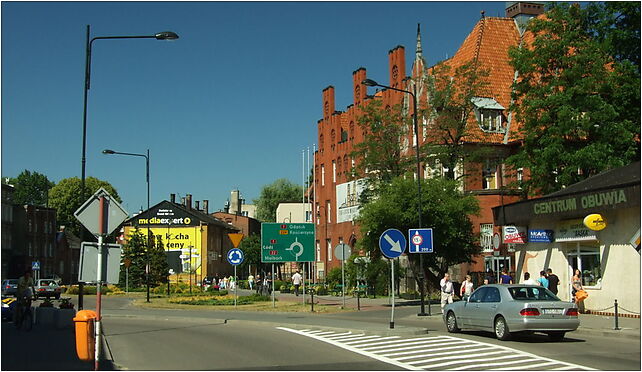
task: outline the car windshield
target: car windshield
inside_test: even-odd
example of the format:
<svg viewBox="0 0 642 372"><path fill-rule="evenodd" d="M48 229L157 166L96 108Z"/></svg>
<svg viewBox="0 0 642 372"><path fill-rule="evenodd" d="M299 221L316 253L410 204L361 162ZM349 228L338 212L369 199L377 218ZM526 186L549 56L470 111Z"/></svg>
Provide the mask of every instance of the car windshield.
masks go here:
<svg viewBox="0 0 642 372"><path fill-rule="evenodd" d="M551 291L543 287L508 287L509 292L514 300L523 301L531 301L535 300L542 301L560 301L560 299L554 295Z"/></svg>

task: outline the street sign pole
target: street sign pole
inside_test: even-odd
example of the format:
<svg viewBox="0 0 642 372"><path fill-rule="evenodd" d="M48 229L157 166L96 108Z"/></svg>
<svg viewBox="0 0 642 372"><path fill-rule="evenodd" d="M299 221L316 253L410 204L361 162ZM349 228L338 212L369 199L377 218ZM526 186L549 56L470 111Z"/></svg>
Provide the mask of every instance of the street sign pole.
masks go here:
<svg viewBox="0 0 642 372"><path fill-rule="evenodd" d="M237 289L238 285L237 280L237 265L234 265L234 284L235 282L234 293L235 297L234 298L234 306L236 309L237 305Z"/></svg>
<svg viewBox="0 0 642 372"><path fill-rule="evenodd" d="M274 282L274 264L272 264L272 268L271 283L270 282L272 292L272 296L273 308L277 307L276 306L275 303L275 299ZM269 287L268 287L269 289L271 288Z"/></svg>
<svg viewBox="0 0 642 372"><path fill-rule="evenodd" d="M107 228L109 204L104 195L99 198L99 224L98 248L97 271L97 278L96 311L97 315L95 331L95 370L99 371L99 360L101 340L100 338L101 324L102 323L101 316L101 298L102 288L101 287L103 262L103 239Z"/></svg>
<svg viewBox="0 0 642 372"><path fill-rule="evenodd" d="M392 304L391 308L391 312L390 329L394 329L394 311L395 307L394 290L394 258L390 258L391 266L391 304Z"/></svg>
<svg viewBox="0 0 642 372"><path fill-rule="evenodd" d="M343 302L342 309L345 309L345 273L344 269L345 253L345 244L341 244L342 254L341 260L342 278L342 300Z"/></svg>

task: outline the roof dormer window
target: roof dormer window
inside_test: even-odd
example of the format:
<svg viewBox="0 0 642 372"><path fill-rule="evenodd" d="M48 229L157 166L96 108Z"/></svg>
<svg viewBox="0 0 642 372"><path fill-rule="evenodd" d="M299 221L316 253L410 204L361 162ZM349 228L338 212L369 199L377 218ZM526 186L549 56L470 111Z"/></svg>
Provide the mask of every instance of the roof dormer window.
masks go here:
<svg viewBox="0 0 642 372"><path fill-rule="evenodd" d="M471 100L475 107L475 114L480 127L484 132L499 133L505 133L506 129L506 124L503 115L503 111L505 108L498 103L495 99L484 97L473 97Z"/></svg>

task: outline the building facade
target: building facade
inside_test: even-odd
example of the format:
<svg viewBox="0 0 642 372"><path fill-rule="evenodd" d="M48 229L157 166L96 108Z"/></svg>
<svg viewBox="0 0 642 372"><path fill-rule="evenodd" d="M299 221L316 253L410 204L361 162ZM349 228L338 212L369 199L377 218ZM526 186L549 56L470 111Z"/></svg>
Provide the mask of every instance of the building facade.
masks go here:
<svg viewBox="0 0 642 372"><path fill-rule="evenodd" d="M639 317L640 307L640 161L627 166L607 171L570 186L560 191L534 199L519 202L493 208L496 224L515 228L525 232L524 242L518 245L516 256L517 264L516 273L521 283L524 272L529 272L532 277L537 277L540 271L549 268L560 278L559 297L563 300L572 300L572 278L575 270L580 270L582 285L590 296L582 303L584 311L609 315L614 314L614 300L619 303L619 313ZM599 213L599 220L607 222L598 230L592 230L584 223L585 217Z"/></svg>
<svg viewBox="0 0 642 372"><path fill-rule="evenodd" d="M175 202L175 194L170 194L170 201L163 201L124 222L124 238L128 239L134 229L139 229L144 235L148 228L153 236L161 241L167 253L170 265L175 274L170 276L170 281L193 281L200 283L203 277L212 276L229 275L233 273L233 266L227 262L227 252L233 248L227 233L237 233L240 229L218 219L207 213L207 202L203 203L204 209L200 209L200 202L192 208L192 196L188 193L181 204Z"/></svg>
<svg viewBox="0 0 642 372"><path fill-rule="evenodd" d="M501 231L494 223L491 208L519 200L519 190L511 190L508 185L524 176L521 172L509 173L503 161L510 155L516 152L519 146L519 126L508 109L511 103L511 85L518 75L509 63L508 49L520 45L528 36L523 29L525 21L543 12L543 5L535 3L508 3L507 17L481 17L453 57L439 64L449 66L453 70L472 61L488 72L487 85L474 100L474 112L468 120L463 145L471 147L482 146L489 150L487 156L479 162L472 163L463 159L454 171L456 177L463 179L463 191L475 195L481 207L480 216L470 216L484 254L474 258L475 264L465 264L453 269L456 280L467 272L498 271L504 267L513 272L515 268L514 246L502 244L499 256L493 253L492 236ZM356 145L364 140L366 132L357 124L362 108L374 99L381 99L384 107L400 104L409 114L413 114L411 97L405 93L387 89L368 95L367 87L361 82L368 77L366 69L362 67L352 73L353 102L343 111L337 111L334 86L329 86L322 91L322 118L317 121L318 145L314 160L315 190L314 211L316 227L317 277L321 278L332 268L340 266L340 262L332 258L332 248L341 242L354 247L360 235L359 227L355 222L359 210L358 199L362 180L352 178L352 172L358 160L350 157ZM418 28L416 49L409 76L406 72L405 48L399 45L388 52L388 79L385 84L394 88L416 92L420 107L426 105L428 90L425 77L435 69L426 65L423 55L420 30ZM433 124L430 117L419 117L420 138L416 140L411 127L403 140L407 155L414 154L415 144L435 143ZM441 176L448 170L438 163L422 164L419 177L427 178Z"/></svg>

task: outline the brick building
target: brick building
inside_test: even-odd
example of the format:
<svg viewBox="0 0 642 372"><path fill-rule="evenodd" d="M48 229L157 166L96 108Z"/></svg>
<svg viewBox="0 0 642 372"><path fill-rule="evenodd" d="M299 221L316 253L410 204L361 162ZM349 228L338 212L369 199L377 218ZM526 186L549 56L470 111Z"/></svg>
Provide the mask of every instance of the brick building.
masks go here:
<svg viewBox="0 0 642 372"><path fill-rule="evenodd" d="M544 12L542 3L508 3L506 17L481 17L453 57L442 62L453 69L473 61L489 73L487 85L480 96L474 99L475 111L468 121L464 146L483 146L492 150L480 163L463 162L454 170L456 176L464 175L463 191L475 195L481 207L481 215L471 217L475 233L479 235L484 254L475 258L476 263L453 269L457 280L459 272L477 272L504 267L515 270L514 249L503 246L499 257L493 255L492 235L501 231L493 223L493 216L491 208L519 200L518 193L507 188L510 182L524 176L520 171L509 175L503 161L519 147L519 123L513 120L508 108L511 103L511 85L518 75L509 63L508 49L519 45L526 36L523 28L527 20ZM329 86L322 91L322 118L317 122L318 136L318 149L315 153L315 191L314 212L316 219L317 277L322 278L332 268L341 266L339 261L333 259L332 250L338 243L346 243L353 247L360 236L359 226L353 222L358 213L358 195L362 188L361 181L349 178L356 161L350 155L356 144L364 140L364 134L357 123L361 108L373 99L382 99L384 107L400 104L412 115L411 97L401 92L385 89L370 96L362 81L367 78L366 69L362 67L352 73L353 102L343 111L337 111L334 86ZM426 65L423 55L420 30L418 28L416 49L409 76L406 75L405 47L399 45L388 52L389 78L385 85L404 90L416 90L420 105L425 105L427 89L423 78L433 70ZM431 141L431 123L428 117L419 118L420 145ZM445 171L444 166L422 164L421 177L427 178L442 175ZM408 156L414 154L415 139L411 127L405 141Z"/></svg>

